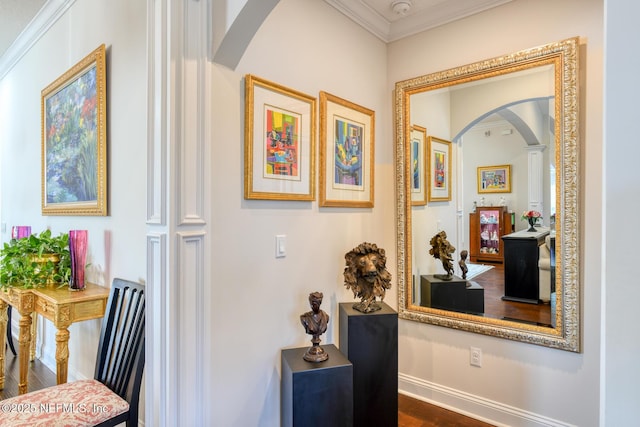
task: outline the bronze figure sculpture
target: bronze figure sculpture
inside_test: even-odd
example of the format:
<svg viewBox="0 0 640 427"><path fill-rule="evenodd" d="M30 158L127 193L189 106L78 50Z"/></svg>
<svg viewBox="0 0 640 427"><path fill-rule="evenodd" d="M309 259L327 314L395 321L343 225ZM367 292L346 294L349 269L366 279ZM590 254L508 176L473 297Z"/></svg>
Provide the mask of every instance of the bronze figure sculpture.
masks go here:
<svg viewBox="0 0 640 427"><path fill-rule="evenodd" d="M312 346L304 353L303 359L312 362L321 362L327 360L329 356L327 352L319 345L321 341L319 337L326 331L329 320L329 315L320 308L323 298L323 293L319 292L314 292L309 295L309 302L312 310L305 313L300 316L301 322L305 329L305 333L312 335Z"/></svg>
<svg viewBox="0 0 640 427"><path fill-rule="evenodd" d="M387 289L391 288L391 275L386 268L386 259L385 250L372 243L363 242L345 255L346 266L344 270L344 283L347 289L353 290L354 297L358 297L362 301L353 305L353 308L364 313L368 313L376 311L382 308L376 301L376 297L379 297L381 302L383 300Z"/></svg>
<svg viewBox="0 0 640 427"><path fill-rule="evenodd" d="M467 250L463 250L459 253L461 258L458 263L462 273L462 278L466 280L466 278L468 271L468 267L466 264L466 260L468 256L468 252ZM469 287L469 284L467 284L467 287Z"/></svg>
<svg viewBox="0 0 640 427"><path fill-rule="evenodd" d="M448 281L453 279L453 260L452 255L455 249L447 240L447 233L443 230L432 237L430 241L431 248L428 253L435 258L441 260L443 267L446 272L446 275L434 275L436 278Z"/></svg>

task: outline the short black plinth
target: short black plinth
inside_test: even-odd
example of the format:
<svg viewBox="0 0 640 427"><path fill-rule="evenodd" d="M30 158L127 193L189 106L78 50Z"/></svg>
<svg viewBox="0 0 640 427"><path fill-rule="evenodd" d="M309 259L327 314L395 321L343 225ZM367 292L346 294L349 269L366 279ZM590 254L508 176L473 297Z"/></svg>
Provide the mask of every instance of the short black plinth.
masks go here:
<svg viewBox="0 0 640 427"><path fill-rule="evenodd" d="M383 427L397 427L398 421L398 314L385 303L379 302L381 310L365 314L352 308L353 303L339 303L339 350L353 363L354 409L354 427L372 426Z"/></svg>
<svg viewBox="0 0 640 427"><path fill-rule="evenodd" d="M421 306L467 313L484 314L484 289L477 282L464 280L454 275L452 280L446 281L439 278L434 275L421 275Z"/></svg>
<svg viewBox="0 0 640 427"><path fill-rule="evenodd" d="M309 362L302 359L308 347L282 350L281 355L282 378L281 383L281 426L316 426L320 427L333 426L340 426L351 427L353 423L353 367L351 363L334 345L323 345L322 347L329 356L328 360L321 362Z"/></svg>

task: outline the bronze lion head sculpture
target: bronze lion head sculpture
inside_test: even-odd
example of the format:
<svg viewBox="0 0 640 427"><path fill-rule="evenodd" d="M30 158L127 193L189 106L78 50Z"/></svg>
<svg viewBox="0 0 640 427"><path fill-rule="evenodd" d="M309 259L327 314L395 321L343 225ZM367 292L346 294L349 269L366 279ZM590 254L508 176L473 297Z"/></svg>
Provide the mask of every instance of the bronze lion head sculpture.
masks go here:
<svg viewBox="0 0 640 427"><path fill-rule="evenodd" d="M364 313L376 311L381 309L380 305L376 303L376 297L379 297L381 301L383 300L387 289L391 288L391 275L386 268L386 257L384 249L378 248L376 244L364 242L353 249L345 255L346 266L344 270L344 283L346 288L353 291L354 296L362 300L358 303L354 304L353 308Z"/></svg>

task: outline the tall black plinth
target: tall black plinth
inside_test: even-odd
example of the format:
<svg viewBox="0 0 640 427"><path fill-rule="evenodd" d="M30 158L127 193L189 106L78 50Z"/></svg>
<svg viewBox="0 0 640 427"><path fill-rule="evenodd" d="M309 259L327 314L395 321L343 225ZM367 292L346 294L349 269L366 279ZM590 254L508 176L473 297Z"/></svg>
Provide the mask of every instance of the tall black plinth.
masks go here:
<svg viewBox="0 0 640 427"><path fill-rule="evenodd" d="M351 427L353 423L353 367L351 363L334 345L323 345L322 348L330 355L327 361L315 363L305 361L303 357L308 347L282 350L281 355L282 376L281 381L281 426L313 426L323 427L330 426Z"/></svg>
<svg viewBox="0 0 640 427"><path fill-rule="evenodd" d="M398 322L397 313L386 304L381 302L382 310L365 314L352 308L353 303L339 303L339 350L353 363L354 409L354 427L361 427L396 427L398 423Z"/></svg>
<svg viewBox="0 0 640 427"><path fill-rule="evenodd" d="M502 300L539 304L541 302L539 298L539 248L545 241L545 237L549 234L549 230L542 229L535 232L529 232L525 230L509 234L502 237L504 244L504 281L505 293Z"/></svg>

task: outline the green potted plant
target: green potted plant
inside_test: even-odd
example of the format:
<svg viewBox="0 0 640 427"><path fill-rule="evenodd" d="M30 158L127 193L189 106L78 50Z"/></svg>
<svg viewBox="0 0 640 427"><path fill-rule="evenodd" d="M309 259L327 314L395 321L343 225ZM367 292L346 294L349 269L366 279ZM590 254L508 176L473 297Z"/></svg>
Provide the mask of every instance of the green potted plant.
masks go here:
<svg viewBox="0 0 640 427"><path fill-rule="evenodd" d="M21 239L13 239L4 245L0 252L0 288L17 287L27 289L41 287L51 284L67 285L71 276L71 259L69 249L69 233L62 233L54 237L49 229L38 234L34 234Z"/></svg>

